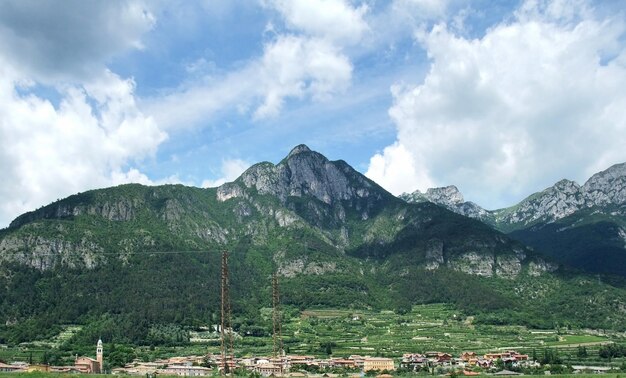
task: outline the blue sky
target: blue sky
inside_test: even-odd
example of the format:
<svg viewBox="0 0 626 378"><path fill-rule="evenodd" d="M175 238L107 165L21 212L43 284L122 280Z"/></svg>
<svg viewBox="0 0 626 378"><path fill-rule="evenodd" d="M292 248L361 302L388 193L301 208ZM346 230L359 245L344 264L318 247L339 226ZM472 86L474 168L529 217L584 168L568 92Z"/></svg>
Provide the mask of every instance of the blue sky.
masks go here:
<svg viewBox="0 0 626 378"><path fill-rule="evenodd" d="M3 1L0 11L0 167L4 176L0 189L0 228L19 214L80 191L132 182L148 184L179 183L206 187L232 180L251 164L261 161L279 162L296 144L304 143L332 159L343 159L395 194L455 183L467 198L491 209L507 206L566 177L582 183L595 172L626 160L626 18L622 1L546 0L507 1L467 0L296 0L116 1L50 1Z"/></svg>

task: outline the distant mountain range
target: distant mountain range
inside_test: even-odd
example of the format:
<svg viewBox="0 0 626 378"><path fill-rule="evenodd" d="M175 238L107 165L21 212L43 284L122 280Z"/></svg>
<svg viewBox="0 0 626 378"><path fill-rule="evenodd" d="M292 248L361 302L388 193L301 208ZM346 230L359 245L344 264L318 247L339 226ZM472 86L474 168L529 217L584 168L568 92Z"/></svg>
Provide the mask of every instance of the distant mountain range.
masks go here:
<svg viewBox="0 0 626 378"><path fill-rule="evenodd" d="M626 284L618 279L600 279L559 266L558 260L524 245L516 233L508 236L492 227L503 218L522 225L523 208L491 213L465 202L455 188L433 189L422 196L419 203L409 203L392 195L342 161L332 161L302 145L295 147L280 163L256 163L233 182L209 189L172 185L150 187L132 184L77 194L17 217L8 228L0 231L0 342L16 343L41 338L60 324L85 324L84 330L77 337L102 337L119 342L154 344L163 342L160 331L164 326L193 327L215 323L219 317L219 284L221 251L229 250L233 305L239 331L257 333L270 328L260 314L261 308L270 306L270 276L275 271L280 276L283 305L295 307L374 308L404 311L415 303L446 302L475 317L477 323L492 324L515 323L538 327L561 325L626 329ZM540 201L547 214L561 214L550 205ZM540 225L536 220L517 230ZM454 213L463 212L484 222ZM600 202L604 196L588 194ZM543 219L529 214L528 219Z"/></svg>
<svg viewBox="0 0 626 378"><path fill-rule="evenodd" d="M512 207L491 211L486 210L472 202L465 202L462 195L455 186L429 189L424 193L417 191L410 194L402 194L399 198L415 203L427 201L441 205L450 210L468 217L478 219L560 262L588 272L618 274L626 277L626 164L622 162L594 175L582 186L570 180L562 180L550 187L528 197Z"/></svg>

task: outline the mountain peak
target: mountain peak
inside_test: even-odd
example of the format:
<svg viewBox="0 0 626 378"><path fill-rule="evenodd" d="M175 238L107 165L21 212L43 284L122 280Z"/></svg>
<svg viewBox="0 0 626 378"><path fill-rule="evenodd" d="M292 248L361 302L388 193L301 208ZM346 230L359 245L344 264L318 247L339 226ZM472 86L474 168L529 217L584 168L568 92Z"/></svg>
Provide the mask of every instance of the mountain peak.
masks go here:
<svg viewBox="0 0 626 378"><path fill-rule="evenodd" d="M434 203L442 206L452 211L465 216L484 220L490 217L490 213L486 210L472 202L465 202L463 195L455 185L448 185L450 186L431 188L427 189L425 193L422 193L418 190L412 193L402 193L399 197L407 202L414 203L425 202L425 201Z"/></svg>
<svg viewBox="0 0 626 378"><path fill-rule="evenodd" d="M301 144L292 149L288 156L276 165L268 163L254 165L244 172L235 182L225 184L218 188L217 197L222 201L235 197L243 197L248 189L253 189L258 194L275 196L283 203L287 202L289 198L310 196L329 205L343 200L378 199L385 197L393 197L389 193L342 161L330 161L320 153L311 150L308 146Z"/></svg>
<svg viewBox="0 0 626 378"><path fill-rule="evenodd" d="M626 163L620 164L616 164L601 172L594 174L582 187L588 202L588 206L595 205L599 206L618 205L626 204Z"/></svg>
<svg viewBox="0 0 626 378"><path fill-rule="evenodd" d="M451 206L463 203L464 199L457 187L453 185L443 187L431 188L426 190L425 196L432 202L446 205Z"/></svg>
<svg viewBox="0 0 626 378"><path fill-rule="evenodd" d="M311 150L307 145L303 144L299 144L290 151L287 157L287 159L298 154L305 152L311 152Z"/></svg>

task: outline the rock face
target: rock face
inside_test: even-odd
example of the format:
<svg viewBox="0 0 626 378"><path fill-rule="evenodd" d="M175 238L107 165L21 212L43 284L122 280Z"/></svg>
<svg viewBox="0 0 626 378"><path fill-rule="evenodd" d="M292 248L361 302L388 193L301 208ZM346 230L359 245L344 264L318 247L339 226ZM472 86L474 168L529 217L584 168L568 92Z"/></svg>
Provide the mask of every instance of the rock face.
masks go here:
<svg viewBox="0 0 626 378"><path fill-rule="evenodd" d="M593 175L582 187L582 192L584 193L586 206L600 206L621 205L626 204L626 163L621 163L613 166L606 170Z"/></svg>
<svg viewBox="0 0 626 378"><path fill-rule="evenodd" d="M562 180L540 192L533 194L512 207L492 211L488 211L470 202L465 201L455 186L429 189L424 194L418 191L399 196L406 201L415 203L433 202L456 213L479 220L546 255L563 265L592 273L602 273L626 276L626 191L626 163L621 163L595 174L582 185L570 180ZM471 255L467 255L450 264L434 258L428 258L427 269L435 269L442 265L451 266L455 269L480 275L514 276L521 270L532 276L552 271L557 267L548 262L534 261L524 269L513 260L495 259L495 265L484 259L480 260ZM432 257L436 249L431 250ZM505 265L499 266L499 261Z"/></svg>
<svg viewBox="0 0 626 378"><path fill-rule="evenodd" d="M43 219L69 218L86 214L93 215L97 215L111 221L129 221L134 219L136 209L144 204L142 201L135 201L127 199L121 199L117 201L106 201L101 203L91 204L81 204L71 205L60 202L39 211L32 212L22 215L11 222L10 227L18 227L34 220Z"/></svg>
<svg viewBox="0 0 626 378"><path fill-rule="evenodd" d="M562 180L541 192L532 195L513 207L494 211L494 215L498 224L527 226L537 222L550 223L573 214L578 211L588 208L596 208L602 213L609 214L626 215L624 207L626 203L626 162L611 167L594 175L582 186L570 180Z"/></svg>
<svg viewBox="0 0 626 378"><path fill-rule="evenodd" d="M371 209L384 200L392 202L396 200L392 195L342 161L330 161L322 155L310 150L306 145L299 145L292 150L285 159L276 165L266 162L257 164L249 168L235 182L227 183L217 188L216 199L221 202L239 198L249 200L258 195L275 197L281 204L309 222L321 228L340 226L345 223L346 214L349 208L358 212L362 221L371 217ZM343 236L326 234L338 245L347 245ZM313 198L318 201L298 201L304 198Z"/></svg>
<svg viewBox="0 0 626 378"><path fill-rule="evenodd" d="M26 238L12 237L13 236L0 240L0 263L5 262L17 263L43 271L52 268L55 264L60 264L70 268L77 268L84 267L88 269L94 268L97 264L103 260L101 253L103 249L92 241L85 238L76 242L45 238L40 236L30 236Z"/></svg>
<svg viewBox="0 0 626 378"><path fill-rule="evenodd" d="M310 150L306 145L299 145L293 149L283 161L276 165L269 163L256 164L243 173L239 179L232 183L225 184L218 188L217 198L221 201L246 195L244 189L254 189L258 194L275 196L285 203L288 197L312 196L329 205L341 201L369 197L380 190L371 191L376 185L362 176L354 175L352 168L342 162L331 162L322 155Z"/></svg>
<svg viewBox="0 0 626 378"><path fill-rule="evenodd" d="M443 206L448 209L459 214L472 218L483 220L488 220L491 216L490 212L484 209L478 205L470 201L465 202L463 196L456 186L452 185L446 187L430 188L423 194L418 190L412 193L403 193L398 197L410 203L431 202Z"/></svg>
<svg viewBox="0 0 626 378"><path fill-rule="evenodd" d="M567 180L561 180L551 187L539 193L533 195L524 200L514 207L493 212L498 223L512 224L521 223L525 225L538 221L550 222L568 216L580 209L585 205L585 198L580 186L575 182Z"/></svg>
<svg viewBox="0 0 626 378"><path fill-rule="evenodd" d="M573 214L578 211L588 208L597 208L602 212L626 216L626 164L622 162L594 175L582 186L573 181L565 179L546 189L528 197L516 205L511 207L492 211L488 211L471 202L465 202L462 195L455 186L432 188L423 193L418 190L412 193L405 193L399 196L406 201L414 203L429 201L445 207L450 210L462 215L481 220L498 228L507 231L511 225L516 228L526 227L539 222L550 223Z"/></svg>

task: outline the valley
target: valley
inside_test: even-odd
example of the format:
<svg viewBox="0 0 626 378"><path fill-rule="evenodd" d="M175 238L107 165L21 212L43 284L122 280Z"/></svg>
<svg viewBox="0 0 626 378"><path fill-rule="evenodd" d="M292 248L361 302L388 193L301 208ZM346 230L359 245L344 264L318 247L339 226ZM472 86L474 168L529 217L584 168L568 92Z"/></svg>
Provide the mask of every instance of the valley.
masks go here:
<svg viewBox="0 0 626 378"><path fill-rule="evenodd" d="M314 356L318 358L346 358L352 355L391 357L399 365L403 354L414 353L422 354L434 351L448 353L458 358L462 352L474 352L478 355L515 350L539 361L543 359L548 351L558 356L564 366L571 365L603 366L621 369L626 362L626 357L609 358L601 357L600 351L609 344L626 345L626 333L606 330L572 329L561 327L554 329L535 329L519 326L475 325L472 318L446 304L415 305L410 312L400 314L392 311L313 309L302 311L291 308L285 308L282 332L286 355ZM177 356L187 356L220 355L219 334L209 327L204 330L182 329L184 339L157 346L133 346L111 342L105 343L105 359L110 369L135 360L147 362ZM7 361L41 362L44 358L57 364L72 363L75 353L91 353L89 346L77 344L77 340L72 338L75 328L70 327L58 336L36 343L23 343L18 346L0 348L0 359ZM235 353L237 357L272 356L272 341L271 330L267 328L265 335L238 334L235 340ZM267 308L261 311L266 321L270 321L271 309Z"/></svg>
<svg viewBox="0 0 626 378"><path fill-rule="evenodd" d="M621 276L601 275L578 270L493 228L489 222L461 215L429 200L413 203L397 198L340 160L334 162L300 144L277 164L265 162L254 165L232 182L206 189L176 185L150 186L131 184L79 193L18 217L0 235L0 360L29 359L67 365L74 356L92 354L94 340L103 339L109 346L109 367L119 367L136 359L147 361L178 355L203 355L218 351L221 343L214 326L220 322L220 272L224 250L228 251L233 330L236 334L236 353L241 356L267 355L272 351L271 276L279 276L283 317L283 341L288 354L330 356L368 355L398 358L406 353L443 352L457 355L464 351L483 353L512 349L539 358L544 354L568 364L621 364L621 355L609 361L599 355L613 344L622 349L626 327L626 282Z"/></svg>

